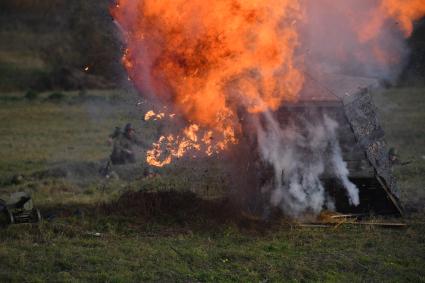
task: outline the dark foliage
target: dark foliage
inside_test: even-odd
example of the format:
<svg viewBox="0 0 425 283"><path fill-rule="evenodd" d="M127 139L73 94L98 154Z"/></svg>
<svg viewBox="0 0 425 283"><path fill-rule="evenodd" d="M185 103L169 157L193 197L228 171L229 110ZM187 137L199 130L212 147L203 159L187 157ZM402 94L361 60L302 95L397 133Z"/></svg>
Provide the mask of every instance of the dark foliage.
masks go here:
<svg viewBox="0 0 425 283"><path fill-rule="evenodd" d="M54 0L37 1L33 0L18 0L16 1L0 1L0 31L13 31L34 36L42 41L27 47L47 64L48 70L48 76L51 72L56 73L63 68L82 70L88 67L87 73L103 77L111 81L117 81L123 73L121 65L121 44L119 40L117 30L112 18L109 13L110 0L93 1L75 0L76 1ZM47 85L43 85L44 89L49 89Z"/></svg>
<svg viewBox="0 0 425 283"><path fill-rule="evenodd" d="M411 56L407 65L401 77L401 83L408 84L414 82L419 82L425 85L425 19L423 19L415 25L416 27L414 32L408 43L411 49Z"/></svg>
<svg viewBox="0 0 425 283"><path fill-rule="evenodd" d="M30 89L30 90L27 91L25 95L25 98L28 100L35 100L39 97L39 93L35 91Z"/></svg>
<svg viewBox="0 0 425 283"><path fill-rule="evenodd" d="M63 93L59 92L55 92L53 93L48 96L48 100L57 102L58 101L64 100L65 96Z"/></svg>

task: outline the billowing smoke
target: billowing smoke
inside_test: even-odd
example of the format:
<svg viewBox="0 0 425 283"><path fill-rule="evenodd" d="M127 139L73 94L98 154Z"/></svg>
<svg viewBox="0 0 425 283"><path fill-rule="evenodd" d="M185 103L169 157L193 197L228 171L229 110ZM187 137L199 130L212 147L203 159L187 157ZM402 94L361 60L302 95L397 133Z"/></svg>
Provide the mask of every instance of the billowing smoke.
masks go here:
<svg viewBox="0 0 425 283"><path fill-rule="evenodd" d="M274 206L278 206L287 214L295 217L299 217L306 213L317 214L325 208L332 210L334 206L333 201L327 194L321 180L322 175L327 171L338 179L346 190L348 199L351 205L357 206L359 202L359 192L356 186L349 181L347 165L343 160L337 134L338 123L324 114L317 114L315 121L308 121L300 117L292 119L288 124L280 125L271 113L265 113L263 121L257 121L256 125L258 132L258 141L261 157L274 168L274 184L266 184L266 190L271 190L271 201Z"/></svg>
<svg viewBox="0 0 425 283"><path fill-rule="evenodd" d="M332 209L332 201L326 194L320 178L329 167L345 188L351 205L359 205L358 189L349 181L347 167L342 158L337 136L337 123L323 114L313 121L294 118L288 124L280 125L271 114L286 103L297 101L310 72L370 76L381 79L395 80L408 53L404 40L411 35L414 22L425 15L425 0L223 0L211 1L189 0L118 0L111 12L123 31L126 45L123 61L130 78L143 95L165 103L187 123L181 133L176 135L165 133L148 153L147 162L154 166L163 166L193 150L204 151L208 156L229 149L244 134L238 115L239 111L263 117L257 124L258 144L262 158L274 167L275 178L272 187L272 202L289 214L296 216L307 211L317 213L325 206Z"/></svg>
<svg viewBox="0 0 425 283"><path fill-rule="evenodd" d="M342 1L328 0L311 1L305 0L303 3L306 15L301 29L301 53L305 58L308 64L323 72L365 76L392 81L397 78L404 65L409 54L409 50L406 44L406 37L410 36L413 29L413 21L419 19L425 15L425 1L419 0L346 0Z"/></svg>

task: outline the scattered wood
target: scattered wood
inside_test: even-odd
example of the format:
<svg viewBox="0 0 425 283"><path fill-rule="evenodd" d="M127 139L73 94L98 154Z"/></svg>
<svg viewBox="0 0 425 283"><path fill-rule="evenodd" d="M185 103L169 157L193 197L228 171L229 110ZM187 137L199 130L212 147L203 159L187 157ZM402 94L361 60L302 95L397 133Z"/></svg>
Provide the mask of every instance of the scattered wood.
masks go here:
<svg viewBox="0 0 425 283"><path fill-rule="evenodd" d="M361 221L342 221L338 222L329 222L307 223L301 223L297 225L298 227L307 228L333 228L331 227L338 228L339 226L346 225L352 225L371 226L375 226L387 228L406 228L409 226L405 223L397 222L373 222L369 221L365 222Z"/></svg>
<svg viewBox="0 0 425 283"><path fill-rule="evenodd" d="M361 217L368 216L368 214L338 214L330 216L330 218L334 219L349 218L357 218Z"/></svg>

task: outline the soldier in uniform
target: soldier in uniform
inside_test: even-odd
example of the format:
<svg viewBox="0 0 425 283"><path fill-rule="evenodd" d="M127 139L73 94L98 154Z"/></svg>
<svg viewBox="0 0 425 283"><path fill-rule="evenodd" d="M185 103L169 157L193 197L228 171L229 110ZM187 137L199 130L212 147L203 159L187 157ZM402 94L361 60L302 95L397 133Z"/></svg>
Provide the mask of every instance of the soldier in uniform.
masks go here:
<svg viewBox="0 0 425 283"><path fill-rule="evenodd" d="M114 132L110 135L109 135L108 139L108 143L109 145L113 145L113 143L115 139L120 137L122 133L121 128L119 127L115 127L115 128Z"/></svg>
<svg viewBox="0 0 425 283"><path fill-rule="evenodd" d="M413 162L412 161L408 161L404 162L402 161L397 150L393 147L392 146L389 150L389 159L391 164L394 165L399 165L404 166L409 164Z"/></svg>
<svg viewBox="0 0 425 283"><path fill-rule="evenodd" d="M113 148L112 153L110 157L112 164L116 165L120 164L135 163L136 161L136 157L133 148L134 145L143 146L143 144L139 141L135 135L135 130L129 122L124 128L124 132L120 134L113 139Z"/></svg>

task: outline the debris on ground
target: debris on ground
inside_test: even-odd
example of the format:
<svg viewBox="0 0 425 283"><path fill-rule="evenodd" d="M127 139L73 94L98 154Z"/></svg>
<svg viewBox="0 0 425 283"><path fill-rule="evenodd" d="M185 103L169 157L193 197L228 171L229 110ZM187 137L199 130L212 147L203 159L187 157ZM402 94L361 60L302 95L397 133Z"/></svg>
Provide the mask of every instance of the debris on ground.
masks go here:
<svg viewBox="0 0 425 283"><path fill-rule="evenodd" d="M311 222L305 223L298 223L297 226L304 228L337 228L343 225L351 225L372 226L376 226L386 228L406 228L409 226L405 223L401 222L396 222L388 221L381 219L371 219L370 215L364 214L341 214L336 212L324 211L318 216L316 220Z"/></svg>

